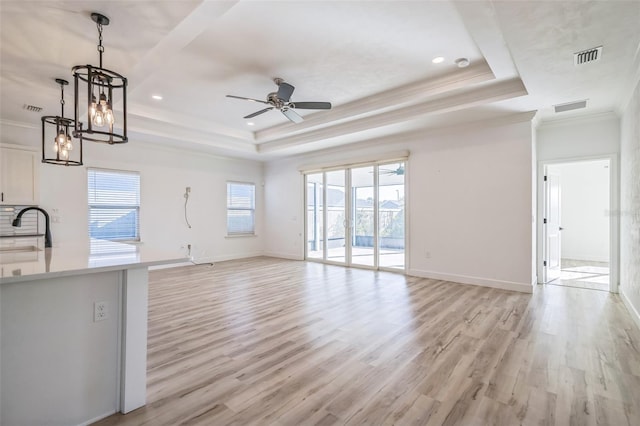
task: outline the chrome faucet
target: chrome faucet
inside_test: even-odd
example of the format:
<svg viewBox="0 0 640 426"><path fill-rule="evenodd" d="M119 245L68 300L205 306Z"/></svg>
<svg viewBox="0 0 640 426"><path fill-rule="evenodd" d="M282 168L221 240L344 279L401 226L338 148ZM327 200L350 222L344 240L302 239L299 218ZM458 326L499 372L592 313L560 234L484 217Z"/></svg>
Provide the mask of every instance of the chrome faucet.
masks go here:
<svg viewBox="0 0 640 426"><path fill-rule="evenodd" d="M23 209L19 212L16 218L12 221L12 226L17 227L21 227L21 221L22 215L26 212L31 210L35 210L40 211L44 215L45 219L45 248L49 248L52 247L52 241L50 229L50 218L48 213L43 209L39 207L35 206L31 206Z"/></svg>

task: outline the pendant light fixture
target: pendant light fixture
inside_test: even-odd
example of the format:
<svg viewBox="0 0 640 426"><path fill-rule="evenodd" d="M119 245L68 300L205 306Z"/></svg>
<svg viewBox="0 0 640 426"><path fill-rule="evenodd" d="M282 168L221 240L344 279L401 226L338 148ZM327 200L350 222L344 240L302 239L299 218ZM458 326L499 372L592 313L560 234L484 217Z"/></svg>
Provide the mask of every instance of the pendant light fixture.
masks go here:
<svg viewBox="0 0 640 426"><path fill-rule="evenodd" d="M127 114L126 95L127 79L116 72L103 68L103 58L104 48L102 44L102 36L103 26L109 25L110 19L99 13L91 13L91 18L97 25L99 40L97 47L99 54L99 66L85 65L80 65L73 67L75 103L75 134L83 134L85 140L115 144L128 142L127 131ZM122 115L117 118L113 109L114 97L121 90ZM81 105L87 108L86 123L82 122L80 118L81 113L80 109ZM116 133L114 125L122 128L122 133Z"/></svg>
<svg viewBox="0 0 640 426"><path fill-rule="evenodd" d="M42 162L51 164L71 166L79 166L83 164L82 149L82 133L78 133L78 138L75 142L72 137L72 133L75 126L74 120L64 117L64 86L69 85L68 81L58 78L54 80L60 85L61 91L61 96L60 100L61 108L61 116L45 116L41 117L42 125Z"/></svg>

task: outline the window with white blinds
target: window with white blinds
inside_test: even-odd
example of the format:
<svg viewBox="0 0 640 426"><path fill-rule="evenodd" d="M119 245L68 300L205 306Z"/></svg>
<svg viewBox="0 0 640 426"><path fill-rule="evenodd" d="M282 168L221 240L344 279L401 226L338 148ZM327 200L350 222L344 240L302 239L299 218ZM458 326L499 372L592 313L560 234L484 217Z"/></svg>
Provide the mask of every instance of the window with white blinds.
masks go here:
<svg viewBox="0 0 640 426"><path fill-rule="evenodd" d="M88 174L89 234L91 238L111 240L139 240L140 178L139 172L135 172L99 169L89 168Z"/></svg>
<svg viewBox="0 0 640 426"><path fill-rule="evenodd" d="M227 231L228 235L239 235L248 234L250 235L255 233L255 185L249 183L227 182Z"/></svg>

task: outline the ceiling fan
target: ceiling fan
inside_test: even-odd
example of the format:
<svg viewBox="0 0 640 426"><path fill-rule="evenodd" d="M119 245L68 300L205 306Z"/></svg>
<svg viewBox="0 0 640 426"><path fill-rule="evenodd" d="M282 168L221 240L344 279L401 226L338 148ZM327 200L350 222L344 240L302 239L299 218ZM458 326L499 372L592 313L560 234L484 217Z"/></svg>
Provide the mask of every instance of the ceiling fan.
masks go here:
<svg viewBox="0 0 640 426"><path fill-rule="evenodd" d="M380 174L393 175L404 175L405 171L404 166L403 164L400 164L397 169L386 169L380 168L379 171Z"/></svg>
<svg viewBox="0 0 640 426"><path fill-rule="evenodd" d="M290 99L295 87L287 83L281 78L275 78L274 81L278 87L278 91L267 94L266 101L256 99L230 95L226 95L227 97L251 101L269 105L268 107L243 117L245 119L249 119L274 109L281 111L289 120L295 123L300 123L304 119L293 109L322 109L327 110L332 108L331 102L291 102Z"/></svg>

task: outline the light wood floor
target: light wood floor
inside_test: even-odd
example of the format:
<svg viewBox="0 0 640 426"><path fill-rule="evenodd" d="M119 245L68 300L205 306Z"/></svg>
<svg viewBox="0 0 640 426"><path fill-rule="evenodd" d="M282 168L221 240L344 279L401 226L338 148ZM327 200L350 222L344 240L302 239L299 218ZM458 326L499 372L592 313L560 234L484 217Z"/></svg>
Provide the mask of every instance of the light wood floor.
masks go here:
<svg viewBox="0 0 640 426"><path fill-rule="evenodd" d="M553 286L541 287L532 295L320 264L264 258L246 260L218 263L214 267L200 266L158 271L151 273L148 356L148 405L125 416L115 415L101 421L99 425L328 425L332 424L401 425L640 425L640 334L618 297L609 293Z"/></svg>

